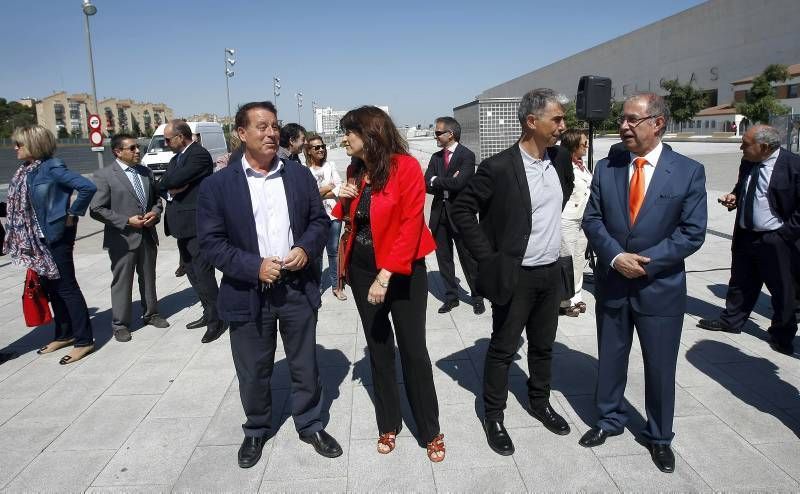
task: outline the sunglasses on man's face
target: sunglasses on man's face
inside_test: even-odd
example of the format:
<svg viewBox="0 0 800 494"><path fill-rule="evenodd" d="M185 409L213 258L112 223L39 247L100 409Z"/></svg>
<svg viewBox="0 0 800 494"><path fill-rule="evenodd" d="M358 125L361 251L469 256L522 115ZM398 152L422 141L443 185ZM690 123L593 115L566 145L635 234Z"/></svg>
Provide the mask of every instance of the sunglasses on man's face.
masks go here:
<svg viewBox="0 0 800 494"><path fill-rule="evenodd" d="M322 145L313 145L312 144L311 149L315 151L326 150L326 145L324 144L320 144Z"/></svg>
<svg viewBox="0 0 800 494"><path fill-rule="evenodd" d="M436 137L439 137L445 134L451 132L448 130L444 130L440 131L436 131L434 132Z"/></svg>
<svg viewBox="0 0 800 494"><path fill-rule="evenodd" d="M132 146L119 148L120 150L124 150L132 152L134 152L139 149L138 145L130 145Z"/></svg>

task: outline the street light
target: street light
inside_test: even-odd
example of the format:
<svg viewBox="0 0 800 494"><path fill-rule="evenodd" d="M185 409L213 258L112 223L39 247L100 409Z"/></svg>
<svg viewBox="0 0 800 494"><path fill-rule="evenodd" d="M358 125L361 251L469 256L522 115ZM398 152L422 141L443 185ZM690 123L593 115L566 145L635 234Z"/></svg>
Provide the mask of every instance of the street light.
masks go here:
<svg viewBox="0 0 800 494"><path fill-rule="evenodd" d="M87 42L90 73L90 78L92 87L94 107L94 114L99 115L97 96L94 69L92 45L89 22L89 17L94 15L97 13L97 9L91 2L91 0L83 0L82 5L82 10L84 14L85 24L85 29ZM103 150L97 152L98 162L98 166L101 170L103 167Z"/></svg>
<svg viewBox="0 0 800 494"><path fill-rule="evenodd" d="M280 89L281 87L280 82L280 78L274 75L273 80L273 87L274 103L276 107L278 105L277 100L277 99L280 94Z"/></svg>
<svg viewBox="0 0 800 494"><path fill-rule="evenodd" d="M315 129L319 134L319 131L316 125L316 111L318 107L318 103L314 100L312 100L312 121L314 125Z"/></svg>
<svg viewBox="0 0 800 494"><path fill-rule="evenodd" d="M229 126L229 132L232 132L232 127L231 106L230 102L229 79L234 76L234 71L228 68L229 65L234 67L236 60L232 58L235 54L235 49L231 48L224 48L224 61L225 73L226 89Z"/></svg>
<svg viewBox="0 0 800 494"><path fill-rule="evenodd" d="M299 91L296 95L298 112L298 124L300 123L301 117L301 109L303 105L303 93Z"/></svg>

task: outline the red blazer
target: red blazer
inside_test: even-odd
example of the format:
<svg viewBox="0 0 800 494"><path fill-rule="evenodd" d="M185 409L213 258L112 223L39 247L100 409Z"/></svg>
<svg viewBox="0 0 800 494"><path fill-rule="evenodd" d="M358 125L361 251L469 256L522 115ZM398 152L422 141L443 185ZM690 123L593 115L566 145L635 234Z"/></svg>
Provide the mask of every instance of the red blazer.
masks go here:
<svg viewBox="0 0 800 494"><path fill-rule="evenodd" d="M393 155L392 160L392 169L384 189L379 192L373 190L370 208L370 221L377 268L404 275L410 275L413 262L435 250L436 245L432 235L424 220L424 207L426 190L420 163L410 155ZM340 200L331 212L336 218L343 219L344 213ZM350 217L354 218L361 195L350 201ZM348 263L352 245L351 241L344 254ZM347 170L348 179L355 174L355 170L352 164ZM357 225L352 224L354 232ZM363 181L359 190L364 186Z"/></svg>

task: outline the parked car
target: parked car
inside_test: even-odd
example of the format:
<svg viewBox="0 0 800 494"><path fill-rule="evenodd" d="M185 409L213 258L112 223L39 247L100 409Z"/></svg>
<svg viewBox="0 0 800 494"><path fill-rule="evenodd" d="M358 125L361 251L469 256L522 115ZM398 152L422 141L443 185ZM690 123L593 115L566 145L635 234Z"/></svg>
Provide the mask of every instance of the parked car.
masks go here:
<svg viewBox="0 0 800 494"><path fill-rule="evenodd" d="M226 142L221 124L216 122L187 122L192 131L194 140L208 150L214 161L228 152ZM165 143L164 136L165 123L157 128L150 141L141 163L149 168L157 175L163 174L174 153Z"/></svg>

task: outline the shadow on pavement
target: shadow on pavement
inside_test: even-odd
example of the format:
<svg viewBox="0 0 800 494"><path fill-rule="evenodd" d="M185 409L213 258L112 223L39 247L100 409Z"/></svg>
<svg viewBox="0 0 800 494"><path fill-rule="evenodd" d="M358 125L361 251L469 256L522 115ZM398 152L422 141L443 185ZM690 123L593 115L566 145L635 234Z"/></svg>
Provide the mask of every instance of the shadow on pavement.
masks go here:
<svg viewBox="0 0 800 494"><path fill-rule="evenodd" d="M708 374L707 360L701 355L710 353L731 356L725 361L747 364L748 368L757 374L757 389L747 388L747 384L733 380L716 380L741 401L757 409L763 413L773 415L800 438L800 425L785 413L778 412L779 408L769 404L767 400L758 395L758 388L767 389L782 396L795 397L796 405L782 408L792 408L800 405L800 392L796 387L780 378L778 374L778 367L768 359L745 354L735 347L726 343L712 340L703 340L694 344L686 353L687 360L700 370Z"/></svg>
<svg viewBox="0 0 800 494"><path fill-rule="evenodd" d="M439 301L443 303L447 300L444 280L440 271L428 271L428 292L434 296ZM468 292L461 286L462 283L467 281L457 277L458 287L458 298L460 302L470 305L472 304L472 298Z"/></svg>

